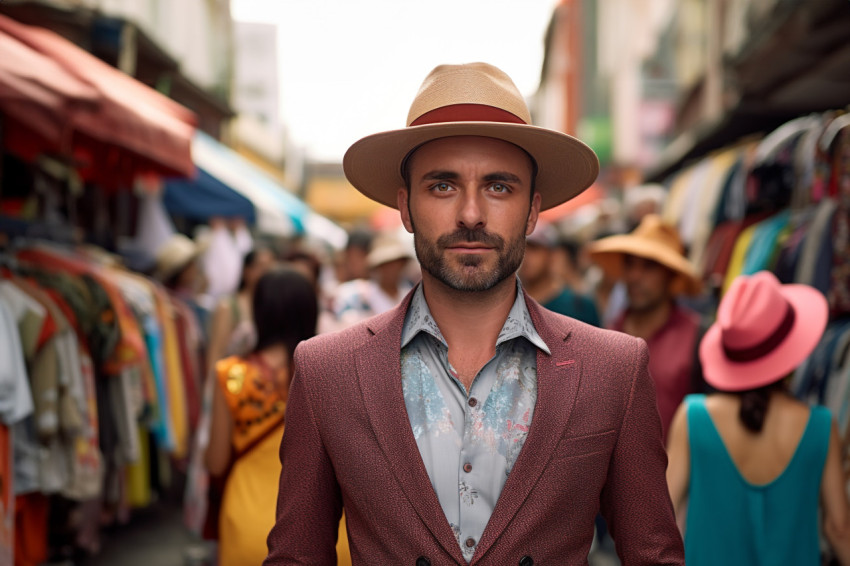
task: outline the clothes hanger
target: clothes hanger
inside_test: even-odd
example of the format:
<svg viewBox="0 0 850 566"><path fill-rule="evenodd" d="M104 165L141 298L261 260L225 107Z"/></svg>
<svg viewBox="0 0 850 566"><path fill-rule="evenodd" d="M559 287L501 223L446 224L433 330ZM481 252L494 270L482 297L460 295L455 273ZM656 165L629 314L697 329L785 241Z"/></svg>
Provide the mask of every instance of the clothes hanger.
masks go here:
<svg viewBox="0 0 850 566"><path fill-rule="evenodd" d="M828 152L834 140L834 139L843 128L850 125L850 113L845 113L840 115L830 122L827 126L819 141L819 148L824 152Z"/></svg>

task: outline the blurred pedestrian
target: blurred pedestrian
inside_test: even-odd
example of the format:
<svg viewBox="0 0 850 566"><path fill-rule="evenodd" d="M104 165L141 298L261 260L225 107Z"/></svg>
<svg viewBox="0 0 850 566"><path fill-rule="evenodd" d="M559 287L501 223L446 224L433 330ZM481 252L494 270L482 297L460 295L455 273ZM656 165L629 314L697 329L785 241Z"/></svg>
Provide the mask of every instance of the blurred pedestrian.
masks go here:
<svg viewBox="0 0 850 566"><path fill-rule="evenodd" d="M230 227L236 223L223 218L210 218L207 226L198 226L194 231L196 239L200 237L206 238L209 242L208 248L202 257L201 264L207 284L204 299L214 313L217 303L224 297L237 292L243 269L243 258L250 249L243 251L240 240L251 235L237 236L248 231L244 224L234 232Z"/></svg>
<svg viewBox="0 0 850 566"><path fill-rule="evenodd" d="M670 432L668 482L672 500L680 517L688 500L685 533L686 562L690 566L726 564L821 565L818 525L820 500L824 508L823 529L842 564L850 564L850 517L841 460L841 445L837 428L827 407L811 407L794 399L787 390L785 378L815 349L829 319L827 301L819 291L804 285L782 285L769 271L737 278L719 305L717 320L702 339L699 351L706 380L718 391L709 395L691 395L677 412Z"/></svg>
<svg viewBox="0 0 850 566"><path fill-rule="evenodd" d="M295 269L301 271L313 283L318 299L319 309L318 313L317 332L320 334L338 329L337 319L332 307L333 297L329 296L323 284L323 264L317 253L305 249L294 249L287 253L283 258L285 262Z"/></svg>
<svg viewBox="0 0 850 566"><path fill-rule="evenodd" d="M215 476L226 476L219 526L219 563L223 565L260 565L266 555L266 537L274 522L275 510L275 492L280 472L278 449L284 429L284 419L290 381L292 377L292 355L298 343L315 335L317 315L317 301L313 285L304 275L290 267L272 269L260 277L255 286L252 309L257 336L253 350L247 355L227 357L215 365L216 386L214 395L210 442L206 452L206 462L209 472Z"/></svg>
<svg viewBox="0 0 850 566"><path fill-rule="evenodd" d="M380 233L374 238L366 261L370 274L368 279L357 279L340 284L337 288L333 301L333 305L339 329L346 328L373 316L385 312L399 304L404 297L411 289L413 285L405 276L407 263L413 258L413 250L394 232Z"/></svg>
<svg viewBox="0 0 850 566"><path fill-rule="evenodd" d="M354 228L348 232L348 239L345 247L342 252L337 272L337 280L340 283L357 279L368 279L369 275L369 269L367 261L367 257L371 248L374 235L372 231L366 228Z"/></svg>
<svg viewBox="0 0 850 566"><path fill-rule="evenodd" d="M694 268L687 259L675 228L663 223L658 215L646 215L636 229L629 234L610 236L592 243L589 248L590 258L601 266L607 277L621 279L625 283L628 300L626 311L613 323L611 328L646 340L650 351L649 371L655 384L658 408L665 436L676 409L687 394L696 391L694 369L700 324L699 316L678 303L675 298L684 294L695 295L701 291L701 283Z"/></svg>
<svg viewBox="0 0 850 566"><path fill-rule="evenodd" d="M586 280L586 267L587 261L583 246L576 238L568 237L558 237L557 245L552 249L552 264L554 275L572 290L585 296L591 297ZM594 308L598 311L594 301Z"/></svg>
<svg viewBox="0 0 850 566"><path fill-rule="evenodd" d="M213 368L218 360L231 355L245 355L253 349L256 338L256 331L254 327L252 302L254 290L258 281L275 263L275 254L268 248L259 246L246 253L242 262L241 276L237 292L220 300L213 315L210 330L210 339L207 351L207 367Z"/></svg>
<svg viewBox="0 0 850 566"><path fill-rule="evenodd" d="M559 236L556 227L539 220L534 230L526 239L526 250L519 272L519 276L527 293L545 308L595 326L600 326L599 316L594 301L570 288L555 270L555 257Z"/></svg>
<svg viewBox="0 0 850 566"><path fill-rule="evenodd" d="M218 361L229 356L246 356L254 349L257 337L253 314L253 297L258 281L274 265L275 255L270 249L259 246L248 252L243 259L238 291L234 294L221 299L214 312L210 326L210 337L206 352L207 374L204 378L201 415L193 442L192 454L188 467L186 491L184 497L184 507L187 526L194 532L200 533L208 540L218 540L219 515L224 485L222 478L209 478L203 463L205 452L209 443L215 380L210 378Z"/></svg>
<svg viewBox="0 0 850 566"><path fill-rule="evenodd" d="M478 565L586 564L599 509L608 517L624 565L683 564L683 550L665 480L666 457L643 342L620 333L601 330L547 310L525 294L516 274L540 211L563 203L589 187L598 173L598 159L588 146L565 134L533 126L524 99L509 77L490 64L440 65L426 78L411 107L407 127L362 138L348 149L343 161L347 179L366 196L399 210L404 227L412 233L423 280L397 307L345 330L317 337L299 345L281 453L282 465L277 520L269 538L267 565L332 564L338 519L345 508L354 564Z"/></svg>
<svg viewBox="0 0 850 566"><path fill-rule="evenodd" d="M196 241L180 233L174 233L158 249L155 255L155 265L153 273L153 277L163 284L173 295L191 307L196 316L201 329L205 329L209 319L209 312L198 300L199 296L206 290L206 280L200 262L200 258L210 242L206 239L200 239Z"/></svg>

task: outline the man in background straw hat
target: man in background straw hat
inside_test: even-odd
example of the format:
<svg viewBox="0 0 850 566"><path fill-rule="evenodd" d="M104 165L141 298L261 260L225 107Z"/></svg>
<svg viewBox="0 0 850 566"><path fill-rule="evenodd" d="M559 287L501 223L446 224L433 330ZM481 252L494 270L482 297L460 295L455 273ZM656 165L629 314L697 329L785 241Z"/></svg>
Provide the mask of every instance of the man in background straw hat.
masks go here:
<svg viewBox="0 0 850 566"><path fill-rule="evenodd" d="M367 267L370 272L369 278L360 278L342 283L337 287L333 300L333 306L339 329L345 328L373 316L384 312L397 305L410 290L412 286L405 273L406 266L413 257L413 249L409 242L402 241L398 233L394 230L376 234L372 241L366 260Z"/></svg>
<svg viewBox="0 0 850 566"><path fill-rule="evenodd" d="M524 100L508 76L488 64L439 65L426 78L414 100L405 128L364 137L348 149L343 162L347 178L364 195L399 210L404 227L414 235L414 247L422 269L422 282L396 308L343 331L311 339L297 348L281 456L282 464L276 523L269 536L268 565L333 564L338 519L345 508L353 564L482 565L585 564L593 538L595 518L600 509L609 521L623 564L683 564L683 550L665 482L666 460L645 343L623 334L602 330L546 310L524 294L515 274L540 211L564 202L590 186L599 171L596 156L585 144L565 134L533 126Z"/></svg>
<svg viewBox="0 0 850 566"><path fill-rule="evenodd" d="M540 219L534 230L526 239L526 249L523 261L518 274L526 293L547 309L599 327L600 321L596 305L592 299L579 293L568 285L566 280L555 271L556 251L560 246L558 229Z"/></svg>
<svg viewBox="0 0 850 566"><path fill-rule="evenodd" d="M694 268L685 256L683 247L676 229L663 223L659 216L649 213L631 234L610 236L593 243L589 249L591 259L600 265L609 277L622 279L626 287L628 302L627 310L614 321L612 328L646 340L650 354L650 373L655 384L658 407L665 435L677 408L687 394L695 392L697 381L695 377L696 349L700 331L700 316L675 302L679 295L697 295L701 289L701 282Z"/></svg>

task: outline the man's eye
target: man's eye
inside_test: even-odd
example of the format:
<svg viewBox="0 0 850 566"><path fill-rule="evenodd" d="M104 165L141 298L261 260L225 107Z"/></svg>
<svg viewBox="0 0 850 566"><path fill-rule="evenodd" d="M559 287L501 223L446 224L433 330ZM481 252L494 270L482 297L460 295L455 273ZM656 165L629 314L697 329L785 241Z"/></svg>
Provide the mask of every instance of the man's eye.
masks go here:
<svg viewBox="0 0 850 566"><path fill-rule="evenodd" d="M450 185L446 183L436 183L436 184L432 186L432 189L438 192L444 192L448 191L452 189L451 185Z"/></svg>
<svg viewBox="0 0 850 566"><path fill-rule="evenodd" d="M496 184L491 185L490 190L494 192L501 193L510 192L510 188L506 185L500 183L496 183Z"/></svg>

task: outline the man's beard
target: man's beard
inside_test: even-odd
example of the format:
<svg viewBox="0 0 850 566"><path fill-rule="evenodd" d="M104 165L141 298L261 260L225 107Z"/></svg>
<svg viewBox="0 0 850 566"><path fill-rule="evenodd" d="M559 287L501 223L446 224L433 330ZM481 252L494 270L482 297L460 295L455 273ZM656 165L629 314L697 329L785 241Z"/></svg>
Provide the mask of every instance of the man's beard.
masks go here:
<svg viewBox="0 0 850 566"><path fill-rule="evenodd" d="M465 292L487 291L514 274L522 263L525 247L525 236L522 232L516 237L506 242L504 238L481 229L468 229L460 228L452 233L439 237L436 242L426 240L416 231L414 225L414 244L416 254L422 268L434 277L452 289ZM478 254L459 255L457 262L448 259L443 251L447 248L470 243L480 244L494 249L498 256L495 268L487 271L482 265L486 259Z"/></svg>
<svg viewBox="0 0 850 566"><path fill-rule="evenodd" d="M627 288L628 304L628 308L630 312L638 314L644 314L652 312L660 308L671 300L669 294L665 293L656 295L640 297L636 300L632 298L632 294Z"/></svg>

